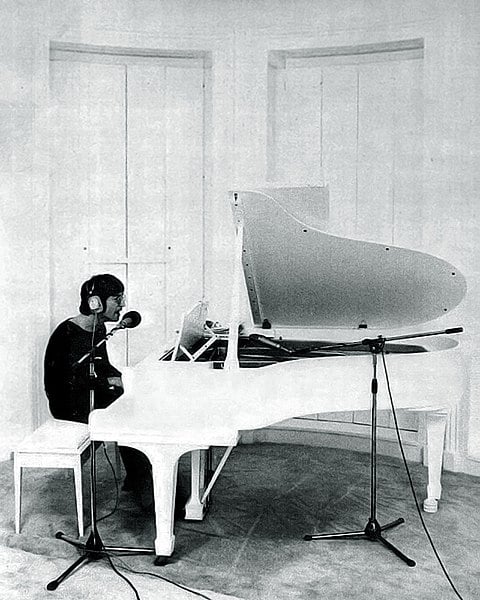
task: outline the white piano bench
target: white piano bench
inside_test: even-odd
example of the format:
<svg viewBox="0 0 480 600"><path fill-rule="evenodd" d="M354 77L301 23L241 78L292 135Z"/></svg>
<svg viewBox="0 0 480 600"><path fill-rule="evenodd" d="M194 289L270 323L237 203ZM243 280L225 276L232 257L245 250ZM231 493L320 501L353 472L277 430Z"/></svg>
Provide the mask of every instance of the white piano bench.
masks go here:
<svg viewBox="0 0 480 600"><path fill-rule="evenodd" d="M82 484L82 455L88 449L90 441L88 425L81 423L49 419L21 442L14 451L14 482L15 504L15 533L20 533L21 514L22 468L44 468L73 469L74 475L78 529L80 537L84 535Z"/></svg>

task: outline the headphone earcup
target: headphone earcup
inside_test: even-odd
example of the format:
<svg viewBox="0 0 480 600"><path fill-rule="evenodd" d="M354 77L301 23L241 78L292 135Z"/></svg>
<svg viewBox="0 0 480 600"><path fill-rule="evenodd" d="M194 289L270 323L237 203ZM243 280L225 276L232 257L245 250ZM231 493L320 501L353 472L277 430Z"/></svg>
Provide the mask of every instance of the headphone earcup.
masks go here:
<svg viewBox="0 0 480 600"><path fill-rule="evenodd" d="M101 300L99 296L93 295L88 298L88 304L89 308L92 313L98 313L103 311L103 305Z"/></svg>

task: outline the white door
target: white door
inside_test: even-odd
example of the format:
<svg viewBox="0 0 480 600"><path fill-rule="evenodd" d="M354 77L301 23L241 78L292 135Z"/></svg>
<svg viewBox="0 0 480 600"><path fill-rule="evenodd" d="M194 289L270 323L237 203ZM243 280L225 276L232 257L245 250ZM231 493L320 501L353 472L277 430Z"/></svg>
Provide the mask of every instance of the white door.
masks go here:
<svg viewBox="0 0 480 600"><path fill-rule="evenodd" d="M270 181L303 184L327 183L330 194L328 231L336 235L415 248L421 246L422 210L423 106L423 49L418 41L392 46L325 49L316 56L314 51L277 52L269 67L269 118L268 177ZM369 422L369 413L335 414L328 419L335 422L342 421L360 426ZM406 414L400 419L404 430L417 430L416 415ZM383 413L379 418L379 426L392 427L391 417ZM313 414L309 420L318 418Z"/></svg>
<svg viewBox="0 0 480 600"><path fill-rule="evenodd" d="M204 64L202 58L177 59L95 54L57 50L52 52L50 85L51 103L51 237L52 274L52 326L76 312L80 284L93 274L107 272L117 275L126 284L128 308L142 313L142 324L134 330L114 336L109 343L112 358L119 366L136 362L152 352L161 352L174 333L182 312L204 296L203 235L205 130L204 123Z"/></svg>

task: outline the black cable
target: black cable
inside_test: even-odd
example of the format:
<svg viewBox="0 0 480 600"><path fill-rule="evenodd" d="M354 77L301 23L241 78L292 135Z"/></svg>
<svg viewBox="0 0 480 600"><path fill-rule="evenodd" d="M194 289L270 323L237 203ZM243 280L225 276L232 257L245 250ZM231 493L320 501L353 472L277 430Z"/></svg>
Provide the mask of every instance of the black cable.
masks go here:
<svg viewBox="0 0 480 600"><path fill-rule="evenodd" d="M136 600L141 600L140 596L136 588L132 582L123 574L122 574L114 564L110 555L106 554L105 555L113 571L129 585L133 591L135 595Z"/></svg>
<svg viewBox="0 0 480 600"><path fill-rule="evenodd" d="M212 600L211 598L203 594L158 574L147 571L138 571L133 569L123 562L116 553L116 551L98 550L89 549L88 554L97 554L107 559L113 571L120 577L125 580L135 593L136 600L141 600L141 599L137 590L133 584L126 576L122 574L114 564L112 560L114 558L121 564L122 568L133 574L146 575L160 579L182 590L204 599L205 600Z"/></svg>
<svg viewBox="0 0 480 600"><path fill-rule="evenodd" d="M94 318L93 319L93 325L91 339L91 351L90 360L92 359L92 355L94 351L95 347L94 342L95 344L95 332L97 324L97 314L95 311L93 314Z"/></svg>
<svg viewBox="0 0 480 600"><path fill-rule="evenodd" d="M126 581L129 586L131 587L135 594L136 600L141 600L141 599L137 590L133 584L126 576L122 574L114 564L112 558L117 556L115 554L111 554L104 548L100 550L89 549L87 550L88 554L99 555L99 558L105 557L108 561L110 566L115 573L121 578Z"/></svg>
<svg viewBox="0 0 480 600"><path fill-rule="evenodd" d="M110 512L103 516L97 519L97 523L111 516L118 510L119 502L119 483L116 476L115 470L112 463L110 458L107 452L106 446L104 442L102 442L104 453L108 463L109 463L111 469L115 484L116 491L115 504L113 508Z"/></svg>
<svg viewBox="0 0 480 600"><path fill-rule="evenodd" d="M88 554L98 554L107 558L110 566L114 572L130 586L134 593L136 600L141 600L139 593L131 581L123 574L119 571L112 561L111 557L104 548L102 543L102 550L87 549ZM119 487L113 465L107 453L105 443L101 442L103 446L104 452L113 474L116 490L116 499L114 509L102 517L95 520L95 525L100 521L105 519L113 514L117 510L119 502ZM90 360L94 359L93 353L95 348L94 343L95 334L97 322L97 313L94 311L94 317L91 341L91 353ZM96 452L95 444L92 444L91 452Z"/></svg>
<svg viewBox="0 0 480 600"><path fill-rule="evenodd" d="M414 487L413 482L406 458L401 437L395 408L391 391L390 383L387 369L384 351L383 348L381 352L383 365L391 408L394 421L397 438L403 461L409 482L410 487L414 500L417 512L421 522L424 531L437 560L447 580L454 592L460 600L464 600L456 588L453 581L448 573L446 568L437 550L424 520Z"/></svg>
<svg viewBox="0 0 480 600"><path fill-rule="evenodd" d="M161 579L183 590L193 594L206 600L212 600L208 596L177 583L160 575L151 572L137 571L131 568L122 561L119 558L115 553L110 553L105 550L89 550L90 553L95 554L100 554L106 557L112 569L116 574L127 582L135 594L136 600L141 600L139 593L131 581L117 569L112 560L113 557L119 561L124 569L132 573L142 575L147 575ZM111 516L118 509L119 499L119 486L113 465L107 451L105 443L102 442L104 453L112 471L116 488L116 497L114 509L100 518L97 519L97 523Z"/></svg>
<svg viewBox="0 0 480 600"><path fill-rule="evenodd" d="M192 594L205 600L212 600L211 598L203 594L167 578L161 575L147 571L137 571L133 569L123 561L116 557L119 563L121 563L122 567L129 572L140 575L145 575L157 578L162 580L182 590Z"/></svg>

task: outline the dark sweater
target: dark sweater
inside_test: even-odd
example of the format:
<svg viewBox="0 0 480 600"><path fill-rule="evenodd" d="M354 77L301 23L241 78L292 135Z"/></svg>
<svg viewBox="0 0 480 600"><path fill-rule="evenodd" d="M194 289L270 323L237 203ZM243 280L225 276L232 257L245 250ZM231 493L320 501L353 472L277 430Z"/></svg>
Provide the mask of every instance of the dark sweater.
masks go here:
<svg viewBox="0 0 480 600"><path fill-rule="evenodd" d="M44 383L51 413L54 418L87 423L90 410L90 394L89 359L84 360L80 365L76 365L77 361L92 348L92 334L71 321L67 320L58 325L52 334L46 349L44 364ZM123 393L122 388L110 386L108 382L108 377L118 377L122 374L110 364L105 343L95 350L95 373L94 388L95 408L104 408L108 406ZM94 344L105 338L106 332L104 324L97 328L94 338Z"/></svg>

